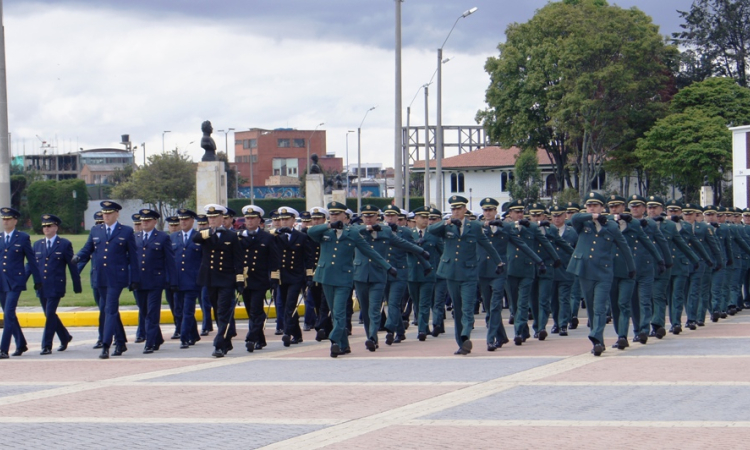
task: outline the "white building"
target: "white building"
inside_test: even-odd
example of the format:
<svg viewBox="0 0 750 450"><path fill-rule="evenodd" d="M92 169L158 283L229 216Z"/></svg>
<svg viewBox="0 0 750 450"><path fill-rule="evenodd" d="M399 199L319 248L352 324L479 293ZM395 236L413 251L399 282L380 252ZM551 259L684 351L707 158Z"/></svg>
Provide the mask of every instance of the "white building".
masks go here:
<svg viewBox="0 0 750 450"><path fill-rule="evenodd" d="M732 176L733 196L734 207L747 208L750 197L748 178L750 175L750 145L750 125L729 128L733 134L732 157L733 177Z"/></svg>

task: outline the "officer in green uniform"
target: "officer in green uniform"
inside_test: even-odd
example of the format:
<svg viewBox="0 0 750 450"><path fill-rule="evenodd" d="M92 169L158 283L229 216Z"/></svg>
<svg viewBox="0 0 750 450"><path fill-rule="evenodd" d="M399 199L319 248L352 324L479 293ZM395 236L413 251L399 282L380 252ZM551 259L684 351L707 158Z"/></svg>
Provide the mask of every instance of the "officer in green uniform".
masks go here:
<svg viewBox="0 0 750 450"><path fill-rule="evenodd" d="M447 285L454 307L455 338L460 348L454 353L464 355L471 352L472 344L470 339L474 307L476 296L478 277L477 245L483 247L490 256L498 274L504 270L504 265L487 237L483 232L481 223L477 221L470 221L466 219L467 206L468 201L465 197L454 195L449 200L451 207L451 217L441 222L431 225L427 230L431 233L444 239L444 251L441 257L438 272L442 276L447 280Z"/></svg>
<svg viewBox="0 0 750 450"><path fill-rule="evenodd" d="M446 312L445 309L447 295L447 281L435 270L435 279L434 296L432 306L432 334L434 338L441 334L445 333L444 322ZM441 211L435 208L431 208L428 218L428 227L434 224L439 223L442 219L442 215ZM443 239L439 239L443 246Z"/></svg>
<svg viewBox="0 0 750 450"><path fill-rule="evenodd" d="M688 229L694 235L699 244L690 244L692 249L699 245L709 254L709 258L701 261L697 270L691 272L688 283L688 293L686 306L687 318L686 326L692 330L697 329L699 304L701 300L701 296L704 292L703 284L705 279L706 271L710 274L712 269L721 259L721 252L716 238L713 232L713 227L702 222L697 222L696 217L698 212L702 212L702 208L698 205L693 203L688 203L683 206L682 213L683 220L682 225L683 229ZM707 288L704 295L708 296L710 292ZM705 312L701 321L702 323L705 318Z"/></svg>
<svg viewBox="0 0 750 450"><path fill-rule="evenodd" d="M630 278L634 278L636 274L632 255L625 239L614 221L610 221L602 213L606 201L600 193L590 192L586 198L586 213L575 214L571 220L579 236L578 242L567 270L578 276L586 303L593 314L592 327L588 337L594 345L591 353L598 357L605 350L603 333L606 322L606 311L614 274L613 270L614 248L617 247L626 264Z"/></svg>
<svg viewBox="0 0 750 450"><path fill-rule="evenodd" d="M430 311L432 307L436 277L435 271L426 271L420 260L410 252L407 256L408 262L408 285L409 293L417 311L418 341L426 341L426 335L430 333L429 326ZM412 211L414 216L415 227L412 231L416 242L424 251L429 253L429 261L432 267L437 267L444 249L443 241L433 234L426 232L429 222L430 208L423 206Z"/></svg>
<svg viewBox="0 0 750 450"><path fill-rule="evenodd" d="M308 235L311 239L320 244L320 255L314 274L314 281L321 284L333 319L333 328L328 338L332 341L330 356L335 357L350 352L346 322L346 305L352 290L353 282L353 262L356 249L373 262L392 274L396 272L374 249L367 244L357 228L344 225L346 205L339 202L330 202L327 207L329 212L330 222L325 224L316 225L308 229Z"/></svg>
<svg viewBox="0 0 750 450"><path fill-rule="evenodd" d="M742 304L741 300L743 277L743 264L747 266L747 259L750 258L750 246L747 241L744 231L741 224L741 209L734 207L728 207L726 213L726 222L729 226L732 235L734 263L731 267L732 269L728 271L727 284L728 297L727 302L727 313L732 316L740 309Z"/></svg>
<svg viewBox="0 0 750 450"><path fill-rule="evenodd" d="M726 318L723 292L727 274L726 266L731 266L734 262L732 247L732 236L728 227L720 222L724 221L723 214L719 216L719 212L723 212L723 207L711 205L704 206L704 221L714 228L714 235L716 236L722 256L721 264L717 263L714 271L711 276L711 291L710 300L711 320L716 323L723 313ZM705 316L705 309L699 306L699 320ZM706 310L710 306L706 304Z"/></svg>
<svg viewBox="0 0 750 450"><path fill-rule="evenodd" d="M567 267L572 255L563 251L561 246L555 246L555 249L562 259L563 263L561 267L554 269L554 280L551 303L551 307L553 312L553 327L551 332L563 336L568 336L568 325L571 320L571 293L575 279L573 275L567 272ZM573 248L576 244L578 239L578 235L571 225L567 223L565 218L566 208L559 206L553 206L550 211L552 224L556 227L550 230L551 233L555 233L564 240ZM578 299L577 303L581 303Z"/></svg>
<svg viewBox="0 0 750 450"><path fill-rule="evenodd" d="M750 308L750 260L747 260L747 265L744 269L745 276L741 280L743 284L744 299L743 308L745 309ZM748 242L750 242L750 208L746 208L742 210L742 225L746 235Z"/></svg>
<svg viewBox="0 0 750 450"><path fill-rule="evenodd" d="M579 324L578 315L582 297L580 283L575 275L570 275L573 277L573 281L570 292L570 320L569 329L577 329ZM572 216L580 212L582 210L577 202L568 202L565 208L565 213L566 217L565 224L571 227L572 232L576 232L572 227L572 221L571 223ZM577 233L576 235L576 242L577 240Z"/></svg>

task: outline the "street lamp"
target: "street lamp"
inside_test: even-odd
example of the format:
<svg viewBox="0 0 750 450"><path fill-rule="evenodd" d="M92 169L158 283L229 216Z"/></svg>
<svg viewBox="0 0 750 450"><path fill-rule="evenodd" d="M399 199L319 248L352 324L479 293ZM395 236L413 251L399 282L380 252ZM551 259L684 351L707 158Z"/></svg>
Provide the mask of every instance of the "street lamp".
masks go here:
<svg viewBox="0 0 750 450"><path fill-rule="evenodd" d="M404 164L408 165L408 157L406 161L403 158L404 148L402 134L402 88L401 55L402 34L401 33L401 4L403 0L396 0L395 3L395 109L395 131L394 135L395 139L394 148L395 171L394 178L394 196L395 204L400 208L404 207L409 210L408 199L409 196L408 181L404 172ZM406 203L404 203L404 195L406 198Z"/></svg>
<svg viewBox="0 0 750 450"><path fill-rule="evenodd" d="M358 169L357 174L358 178L357 199L357 213L361 210L361 150L361 129L364 122L369 112L375 109L376 105L367 110L357 131L358 133Z"/></svg>
<svg viewBox="0 0 750 450"><path fill-rule="evenodd" d="M307 158L306 162L307 174L311 173L310 172L310 142L315 133L319 127L324 125L324 123L321 123L316 126L314 130L311 134L307 141Z"/></svg>
<svg viewBox="0 0 750 450"><path fill-rule="evenodd" d="M355 131L353 130L348 130L346 134L346 178L346 188L347 192L346 197L350 196L349 195L350 189L350 183L349 178L350 172L348 155L349 155L348 141L348 137L349 133L353 133Z"/></svg>
<svg viewBox="0 0 750 450"><path fill-rule="evenodd" d="M162 136L162 153L166 152L165 151L165 140L164 138L166 133L170 133L172 131L163 131Z"/></svg>
<svg viewBox="0 0 750 450"><path fill-rule="evenodd" d="M229 128L225 131L226 130L217 130L217 133L224 133L225 135L225 153L227 157L227 161L229 161L228 148L228 144L227 137L229 132L236 130L233 128Z"/></svg>
<svg viewBox="0 0 750 450"><path fill-rule="evenodd" d="M442 119L442 71L441 69L443 60L442 55L443 49L453 30L460 19L465 18L477 11L478 7L473 7L462 14L457 18L442 45L437 51L437 99L436 136L436 184L438 209L444 209L443 200L443 186L442 161L444 154L443 138Z"/></svg>

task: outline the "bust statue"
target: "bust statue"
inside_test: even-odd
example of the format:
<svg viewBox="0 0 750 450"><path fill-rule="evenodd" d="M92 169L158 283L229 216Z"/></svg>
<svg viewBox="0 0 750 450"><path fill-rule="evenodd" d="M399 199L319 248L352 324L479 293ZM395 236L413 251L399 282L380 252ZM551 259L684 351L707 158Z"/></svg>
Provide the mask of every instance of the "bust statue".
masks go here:
<svg viewBox="0 0 750 450"><path fill-rule="evenodd" d="M201 146L205 151L201 161L216 161L216 145L214 140L211 136L213 129L210 121L207 120L203 122L201 127L203 134L201 141Z"/></svg>
<svg viewBox="0 0 750 450"><path fill-rule="evenodd" d="M317 154L313 153L311 157L312 164L311 164L309 168L308 173L313 174L318 174L322 173L320 166L318 165L318 161L319 159Z"/></svg>

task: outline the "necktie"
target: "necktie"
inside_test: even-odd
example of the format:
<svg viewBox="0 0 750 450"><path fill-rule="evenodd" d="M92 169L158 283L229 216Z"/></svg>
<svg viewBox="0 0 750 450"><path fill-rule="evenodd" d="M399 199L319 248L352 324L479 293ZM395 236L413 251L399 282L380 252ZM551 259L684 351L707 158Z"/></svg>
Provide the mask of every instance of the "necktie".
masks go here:
<svg viewBox="0 0 750 450"><path fill-rule="evenodd" d="M111 236L111 228L109 227L107 227L107 240L109 240Z"/></svg>
<svg viewBox="0 0 750 450"><path fill-rule="evenodd" d="M9 245L10 241L10 234L7 234L6 232L6 238L5 240L6 246Z"/></svg>
<svg viewBox="0 0 750 450"><path fill-rule="evenodd" d="M422 238L423 236L423 231L421 230L419 230L419 237Z"/></svg>
<svg viewBox="0 0 750 450"><path fill-rule="evenodd" d="M183 245L187 245L186 244L188 241L188 235L187 233L183 233Z"/></svg>
<svg viewBox="0 0 750 450"><path fill-rule="evenodd" d="M51 240L47 240L47 250L49 254L51 250L52 241Z"/></svg>
<svg viewBox="0 0 750 450"><path fill-rule="evenodd" d="M146 245L148 241L149 237L149 233L145 233L144 235L143 244Z"/></svg>

